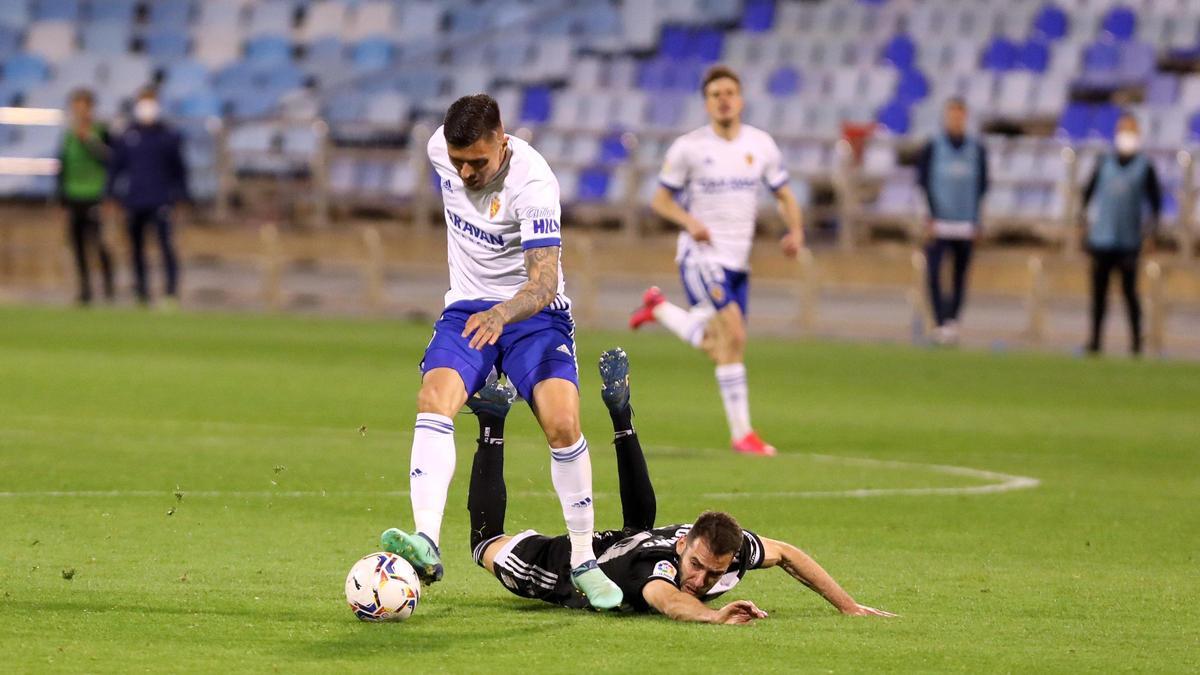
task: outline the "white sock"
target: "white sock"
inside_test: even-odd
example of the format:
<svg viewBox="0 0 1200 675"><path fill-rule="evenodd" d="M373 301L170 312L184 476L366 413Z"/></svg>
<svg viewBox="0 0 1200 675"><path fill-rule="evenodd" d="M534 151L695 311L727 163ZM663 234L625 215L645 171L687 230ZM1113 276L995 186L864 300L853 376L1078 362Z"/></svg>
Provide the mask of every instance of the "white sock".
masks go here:
<svg viewBox="0 0 1200 675"><path fill-rule="evenodd" d="M668 301L664 301L656 306L653 310L653 314L656 320L669 330L694 347L699 348L703 340L705 327L714 314L713 308L703 305L698 305L690 310L686 310Z"/></svg>
<svg viewBox="0 0 1200 675"><path fill-rule="evenodd" d="M742 438L751 431L748 395L748 388L744 363L717 365L715 372L726 414L732 438L736 440Z"/></svg>
<svg viewBox="0 0 1200 675"><path fill-rule="evenodd" d="M554 487L559 497L571 545L571 564L572 568L595 558L593 547L594 511L592 500L592 473L587 441L582 435L574 444L565 448L551 448L551 476Z"/></svg>
<svg viewBox="0 0 1200 675"><path fill-rule="evenodd" d="M456 457L453 422L451 418L433 413L419 413L416 419L410 465L410 483L411 499L416 531L425 534L437 545L440 538L440 530L449 486L455 469Z"/></svg>

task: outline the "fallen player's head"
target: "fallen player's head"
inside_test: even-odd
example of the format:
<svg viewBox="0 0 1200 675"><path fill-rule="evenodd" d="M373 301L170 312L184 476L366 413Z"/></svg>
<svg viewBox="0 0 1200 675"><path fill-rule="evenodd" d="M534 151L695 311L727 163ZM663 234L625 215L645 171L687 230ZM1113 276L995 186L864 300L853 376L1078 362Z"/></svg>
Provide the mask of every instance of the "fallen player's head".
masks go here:
<svg viewBox="0 0 1200 675"><path fill-rule="evenodd" d="M447 143L449 159L467 188L474 190L484 187L497 175L503 164L507 143L497 102L485 93L460 97L449 107L444 119L444 133Z"/></svg>
<svg viewBox="0 0 1200 675"><path fill-rule="evenodd" d="M680 578L681 590L697 597L703 597L720 579L727 571L734 557L742 545L743 535L741 527L732 516L724 512L706 511L695 521L686 537L678 541L676 545L680 558Z"/></svg>

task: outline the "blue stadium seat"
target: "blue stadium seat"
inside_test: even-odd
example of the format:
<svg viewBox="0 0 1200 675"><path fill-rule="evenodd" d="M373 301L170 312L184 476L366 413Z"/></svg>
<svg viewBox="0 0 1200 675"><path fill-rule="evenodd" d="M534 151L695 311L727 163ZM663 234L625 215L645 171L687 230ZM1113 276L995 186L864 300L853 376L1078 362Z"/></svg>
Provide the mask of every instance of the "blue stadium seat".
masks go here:
<svg viewBox="0 0 1200 675"><path fill-rule="evenodd" d="M667 89L668 73L672 67L666 62L654 59L640 61L638 67L636 80L638 89L653 92Z"/></svg>
<svg viewBox="0 0 1200 675"><path fill-rule="evenodd" d="M593 167L581 171L579 175L577 193L577 199L581 202L592 202L605 201L609 188L611 175L605 168Z"/></svg>
<svg viewBox="0 0 1200 675"><path fill-rule="evenodd" d="M1119 79L1126 84L1147 82L1155 72L1157 67L1157 54L1153 46L1146 43L1134 41L1125 41L1120 47Z"/></svg>
<svg viewBox="0 0 1200 675"><path fill-rule="evenodd" d="M128 53L131 34L131 29L128 23L116 21L103 21L83 26L81 37L84 50L91 53L106 55L116 55Z"/></svg>
<svg viewBox="0 0 1200 675"><path fill-rule="evenodd" d="M1083 51L1082 68L1085 76L1105 76L1116 71L1120 64L1120 50L1117 44L1107 41L1091 43Z"/></svg>
<svg viewBox="0 0 1200 675"><path fill-rule="evenodd" d="M365 72L381 70L391 65L396 50L395 45L387 38L379 37L365 39L354 46L352 50L352 60L356 71Z"/></svg>
<svg viewBox="0 0 1200 675"><path fill-rule="evenodd" d="M120 21L132 24L134 20L139 0L101 0L91 2L88 8L88 18L92 21ZM162 4L162 0L151 5Z"/></svg>
<svg viewBox="0 0 1200 675"><path fill-rule="evenodd" d="M552 101L550 89L545 86L532 86L524 88L519 121L540 124L547 122L550 117Z"/></svg>
<svg viewBox="0 0 1200 675"><path fill-rule="evenodd" d="M155 26L148 29L143 35L141 40L143 51L157 63L165 63L184 58L188 55L189 45L189 38L186 32L171 26Z"/></svg>
<svg viewBox="0 0 1200 675"><path fill-rule="evenodd" d="M1020 45L1017 55L1017 66L1023 69L1039 73L1046 72L1049 61L1049 49L1045 43L1035 39L1031 39Z"/></svg>
<svg viewBox="0 0 1200 675"><path fill-rule="evenodd" d="M893 133L900 135L905 134L909 131L910 125L910 121L909 106L902 100L896 100L884 106L878 111L876 119L881 125Z"/></svg>
<svg viewBox="0 0 1200 675"><path fill-rule="evenodd" d="M1043 6L1034 17L1033 24L1033 31L1036 35L1055 42L1067 34L1069 23L1067 14L1059 7L1051 3Z"/></svg>
<svg viewBox="0 0 1200 675"><path fill-rule="evenodd" d="M156 0L148 4L148 23L153 26L167 26L177 28L184 28L188 25L192 12L192 0Z"/></svg>
<svg viewBox="0 0 1200 675"><path fill-rule="evenodd" d="M750 32L765 32L771 30L774 20L775 4L774 0L744 0L741 24L741 29Z"/></svg>
<svg viewBox="0 0 1200 675"><path fill-rule="evenodd" d="M929 88L926 78L919 70L912 69L902 72L897 84L896 99L903 102L907 105L925 98L928 94Z"/></svg>
<svg viewBox="0 0 1200 675"><path fill-rule="evenodd" d="M266 66L286 63L291 60L292 48L287 38L276 35L260 35L247 41L245 51L246 60L257 66Z"/></svg>
<svg viewBox="0 0 1200 675"><path fill-rule="evenodd" d="M164 69L161 92L167 99L177 99L197 91L208 89L210 77L207 68L198 62L185 60L181 60L172 63Z"/></svg>
<svg viewBox="0 0 1200 675"><path fill-rule="evenodd" d="M338 37L323 37L309 44L305 49L305 60L335 61L341 58L345 51L345 46Z"/></svg>
<svg viewBox="0 0 1200 675"><path fill-rule="evenodd" d="M0 2L0 25L5 25L20 29L29 24L32 20L27 2Z"/></svg>
<svg viewBox="0 0 1200 675"><path fill-rule="evenodd" d="M6 59L20 51L22 36L21 31L17 28L6 25L0 24L0 60Z"/></svg>
<svg viewBox="0 0 1200 675"><path fill-rule="evenodd" d="M982 69L1002 72L1016 68L1018 59L1018 48L1013 41L1003 36L995 36L985 49L981 57L980 65Z"/></svg>
<svg viewBox="0 0 1200 675"><path fill-rule="evenodd" d="M4 62L2 69L3 79L6 83L13 83L14 85L27 86L38 84L44 82L49 79L50 71L48 64L38 56L23 53L14 55Z"/></svg>
<svg viewBox="0 0 1200 675"><path fill-rule="evenodd" d="M1091 126L1092 110L1090 105L1079 103L1070 103L1063 111L1058 124L1058 133L1076 141L1087 139Z"/></svg>
<svg viewBox="0 0 1200 675"><path fill-rule="evenodd" d="M1090 131L1091 137L1106 141L1112 139L1122 111L1118 106L1109 104L1102 104L1095 107L1092 112Z"/></svg>
<svg viewBox="0 0 1200 675"><path fill-rule="evenodd" d="M221 115L222 111L221 101L217 95L207 89L186 95L173 106L173 113L179 117L194 118L214 117Z"/></svg>
<svg viewBox="0 0 1200 675"><path fill-rule="evenodd" d="M801 77L799 72L794 67L784 65L772 72L767 81L767 91L774 96L790 96L798 93L801 89Z"/></svg>
<svg viewBox="0 0 1200 675"><path fill-rule="evenodd" d="M881 62L890 63L900 70L912 67L916 54L916 46L911 36L901 33L893 37L884 48L880 56Z"/></svg>
<svg viewBox="0 0 1200 675"><path fill-rule="evenodd" d="M601 139L599 160L603 163L608 164L615 164L625 161L629 156L629 151L622 139L622 133L619 131L613 131Z"/></svg>
<svg viewBox="0 0 1200 675"><path fill-rule="evenodd" d="M1118 6L1111 9L1105 16L1101 26L1104 31L1118 41L1125 41L1132 38L1137 28L1137 17L1131 8L1123 6Z"/></svg>
<svg viewBox="0 0 1200 675"><path fill-rule="evenodd" d="M710 63L718 60L723 49L724 33L720 29L710 28L702 28L695 31L691 38L691 54L700 61Z"/></svg>
<svg viewBox="0 0 1200 675"><path fill-rule="evenodd" d="M681 121L685 103L681 95L661 94L648 97L645 122L651 127L661 129L676 129Z"/></svg>
<svg viewBox="0 0 1200 675"><path fill-rule="evenodd" d="M79 20L81 13L79 0L36 0L33 5L33 20L58 20L74 22ZM12 0L7 0L12 4L17 4Z"/></svg>
<svg viewBox="0 0 1200 675"><path fill-rule="evenodd" d="M667 25L662 28L659 43L659 58L679 61L687 59L690 55L689 43L691 38L690 31L685 27L673 25Z"/></svg>
<svg viewBox="0 0 1200 675"><path fill-rule="evenodd" d="M1192 141L1200 141L1200 112L1190 115L1188 122L1188 129L1189 139Z"/></svg>

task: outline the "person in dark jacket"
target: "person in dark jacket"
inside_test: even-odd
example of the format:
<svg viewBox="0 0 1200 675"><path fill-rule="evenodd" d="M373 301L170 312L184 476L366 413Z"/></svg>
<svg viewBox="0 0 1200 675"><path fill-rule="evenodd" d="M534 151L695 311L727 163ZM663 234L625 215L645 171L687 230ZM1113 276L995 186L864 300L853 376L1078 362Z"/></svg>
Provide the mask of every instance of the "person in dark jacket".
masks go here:
<svg viewBox="0 0 1200 675"><path fill-rule="evenodd" d="M1091 257L1091 334L1085 350L1093 354L1100 352L1110 276L1115 269L1119 272L1128 315L1132 353L1140 354L1142 349L1141 314L1137 285L1139 255L1145 240L1152 239L1161 210L1161 188L1152 162L1141 150L1140 130L1136 118L1127 113L1119 118L1114 139L1114 151L1100 157L1084 192L1083 199L1087 216L1086 231L1086 247Z"/></svg>
<svg viewBox="0 0 1200 675"><path fill-rule="evenodd" d="M987 157L985 147L979 139L966 133L967 109L964 100L953 98L946 103L944 111L944 130L932 138L924 147L918 159L918 182L927 197L930 219L927 230L927 276L931 306L937 328L935 339L940 343L952 343L958 340L958 320L965 297L967 274L974 242L980 232L979 216L981 203L988 187ZM941 281L942 258L949 252L953 257L953 288L949 298L945 296Z"/></svg>
<svg viewBox="0 0 1200 675"><path fill-rule="evenodd" d="M145 305L150 299L145 260L145 245L146 229L153 227L157 236L165 269L167 296L170 302L176 301L178 294L178 261L173 241L171 220L172 210L179 203L188 201L187 172L183 157L183 145L181 133L161 120L161 111L156 92L152 89L145 89L139 95L133 108L133 123L114 140L109 177L109 194L120 202L126 213L137 297Z"/></svg>
<svg viewBox="0 0 1200 675"><path fill-rule="evenodd" d="M67 211L70 237L77 269L78 285L77 301L82 305L90 304L92 297L89 259L92 248L97 252L105 296L110 302L114 297L113 268L110 254L103 240L100 214L107 181L106 164L109 159L109 138L106 128L94 120L94 94L88 89L78 89L71 94L69 101L71 117L69 126L63 135L59 155L60 164L57 179L57 197Z"/></svg>

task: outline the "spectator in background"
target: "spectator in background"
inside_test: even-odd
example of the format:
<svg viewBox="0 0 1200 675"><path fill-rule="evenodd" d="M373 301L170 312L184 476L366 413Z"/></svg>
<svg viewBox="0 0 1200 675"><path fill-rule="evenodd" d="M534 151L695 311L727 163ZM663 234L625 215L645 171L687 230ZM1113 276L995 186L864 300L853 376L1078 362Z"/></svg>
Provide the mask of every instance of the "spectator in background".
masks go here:
<svg viewBox="0 0 1200 675"><path fill-rule="evenodd" d="M89 89L79 89L72 93L69 100L71 118L68 128L63 136L59 153L60 165L57 180L57 197L67 210L70 236L78 273L78 303L88 305L92 298L89 264L90 251L94 248L98 255L105 297L110 302L114 296L113 271L111 257L102 237L100 205L104 196L107 178L106 167L110 154L108 133L104 127L93 119L94 95Z"/></svg>
<svg viewBox="0 0 1200 675"><path fill-rule="evenodd" d="M126 213L137 297L142 304L149 303L150 295L145 262L145 241L147 228L154 227L165 267L167 306L176 304L178 296L178 262L173 241L171 220L173 207L188 200L187 171L183 158L183 145L180 133L162 120L157 94L153 89L143 89L133 107L133 123L114 140L109 178L109 195L119 201Z"/></svg>
<svg viewBox="0 0 1200 675"><path fill-rule="evenodd" d="M1114 268L1120 272L1130 329L1132 354L1140 354L1142 346L1141 312L1137 289L1138 261L1144 240L1152 239L1161 209L1161 190L1153 164L1141 150L1141 139L1137 119L1127 112L1119 118L1114 139L1114 151L1100 157L1083 195L1087 218L1085 246L1091 257L1091 334L1085 350L1093 355L1101 350L1103 323L1106 311L1109 279ZM1147 208L1153 216L1148 221L1146 217Z"/></svg>
<svg viewBox="0 0 1200 675"><path fill-rule="evenodd" d="M944 109L944 129L923 147L918 162L918 181L928 200L929 213L926 253L930 300L936 326L935 339L940 344L955 343L958 338L958 322L965 295L968 268L974 243L980 232L979 217L981 202L988 187L987 158L984 146L977 138L967 135L967 109L964 100L955 98L948 101ZM953 289L949 298L945 297L941 280L942 259L948 251L953 255Z"/></svg>

